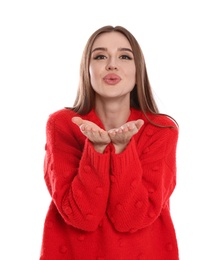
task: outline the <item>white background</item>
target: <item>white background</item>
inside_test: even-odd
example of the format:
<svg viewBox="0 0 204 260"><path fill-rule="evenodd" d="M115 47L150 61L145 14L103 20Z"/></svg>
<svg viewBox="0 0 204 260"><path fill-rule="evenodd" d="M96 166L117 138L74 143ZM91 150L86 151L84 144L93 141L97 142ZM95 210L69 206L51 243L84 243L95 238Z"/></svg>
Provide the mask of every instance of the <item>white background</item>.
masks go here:
<svg viewBox="0 0 204 260"><path fill-rule="evenodd" d="M177 120L180 126L180 132L177 156L177 185L171 200L172 216L176 229L180 251L181 260L204 260L204 218L203 201L204 197L203 180L204 169L203 106L203 89L204 85L203 74L204 47L203 30L204 20L202 2L197 0L190 1L140 0L120 0L86 1L20 0L16 1L4 0L0 2L0 151L0 237L1 241L0 252L0 260L37 260L39 257L44 219L50 202L50 198L43 177L43 167L45 136L45 124L49 114L73 103L78 82L79 64L84 45L91 33L103 25L122 25L131 31L141 45L146 61L149 78L161 111L169 114Z"/></svg>

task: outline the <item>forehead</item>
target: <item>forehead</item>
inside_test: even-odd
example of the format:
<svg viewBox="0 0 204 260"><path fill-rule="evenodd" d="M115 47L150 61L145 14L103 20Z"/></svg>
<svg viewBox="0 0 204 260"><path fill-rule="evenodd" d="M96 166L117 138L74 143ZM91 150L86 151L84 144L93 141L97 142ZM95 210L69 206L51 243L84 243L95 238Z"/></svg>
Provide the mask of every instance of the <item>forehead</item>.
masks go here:
<svg viewBox="0 0 204 260"><path fill-rule="evenodd" d="M130 44L127 38L122 33L118 32L107 32L100 34L95 40L93 44L92 49L100 47L107 48L107 49L112 48L131 48Z"/></svg>

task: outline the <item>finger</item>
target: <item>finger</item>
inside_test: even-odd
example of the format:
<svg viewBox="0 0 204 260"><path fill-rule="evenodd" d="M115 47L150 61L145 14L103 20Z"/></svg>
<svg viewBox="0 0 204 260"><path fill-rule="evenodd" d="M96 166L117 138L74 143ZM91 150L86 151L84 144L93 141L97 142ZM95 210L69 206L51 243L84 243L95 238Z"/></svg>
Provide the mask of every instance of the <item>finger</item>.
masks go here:
<svg viewBox="0 0 204 260"><path fill-rule="evenodd" d="M123 132L128 132L130 130L134 129L135 127L136 126L128 123L122 126L121 127L121 128Z"/></svg>
<svg viewBox="0 0 204 260"><path fill-rule="evenodd" d="M112 129L108 131L108 134L112 136L115 136L117 132L116 129Z"/></svg>
<svg viewBox="0 0 204 260"><path fill-rule="evenodd" d="M83 120L79 117L73 117L72 120L72 122L79 126L81 126L83 124Z"/></svg>
<svg viewBox="0 0 204 260"><path fill-rule="evenodd" d="M83 132L87 131L86 126L85 124L80 124L82 125L79 125L80 130Z"/></svg>
<svg viewBox="0 0 204 260"><path fill-rule="evenodd" d="M140 119L136 121L136 126L138 130L141 128L144 123L145 122L141 119Z"/></svg>

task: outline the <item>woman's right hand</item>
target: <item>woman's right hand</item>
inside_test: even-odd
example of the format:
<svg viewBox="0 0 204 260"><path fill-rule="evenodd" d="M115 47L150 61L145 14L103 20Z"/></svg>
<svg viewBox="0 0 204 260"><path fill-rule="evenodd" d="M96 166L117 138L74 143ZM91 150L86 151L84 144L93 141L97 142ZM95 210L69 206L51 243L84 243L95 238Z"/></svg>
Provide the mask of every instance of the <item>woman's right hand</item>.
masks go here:
<svg viewBox="0 0 204 260"><path fill-rule="evenodd" d="M100 153L103 153L106 147L111 141L110 137L107 131L104 130L99 127L99 126L92 122L87 120L83 120L82 118L78 117L73 117L72 120L72 122L79 126L79 127L81 131L92 143L96 151Z"/></svg>

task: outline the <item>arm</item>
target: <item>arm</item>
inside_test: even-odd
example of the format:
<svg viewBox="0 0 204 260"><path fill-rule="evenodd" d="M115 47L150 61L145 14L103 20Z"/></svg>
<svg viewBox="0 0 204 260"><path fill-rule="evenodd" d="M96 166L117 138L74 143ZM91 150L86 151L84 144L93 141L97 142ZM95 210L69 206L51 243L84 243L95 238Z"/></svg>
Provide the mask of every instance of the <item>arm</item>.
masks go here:
<svg viewBox="0 0 204 260"><path fill-rule="evenodd" d="M66 223L80 229L90 231L95 230L104 215L106 210L110 184L109 181L110 157L110 153L107 147L103 154L97 153L89 142L74 125L71 121L65 120L63 124L61 118L57 119L51 116L47 122L46 133L47 142L46 147L46 152L44 164L45 181L52 198L59 212Z"/></svg>
<svg viewBox="0 0 204 260"><path fill-rule="evenodd" d="M175 186L176 178L176 147L178 135L178 129L162 128L157 128L153 132L145 129L139 139L137 144L133 137L129 144L123 152L119 154L112 152L111 159L111 182L110 196L108 208L108 215L114 226L119 232L134 232L151 224L157 219L161 212L162 208L166 206Z"/></svg>

